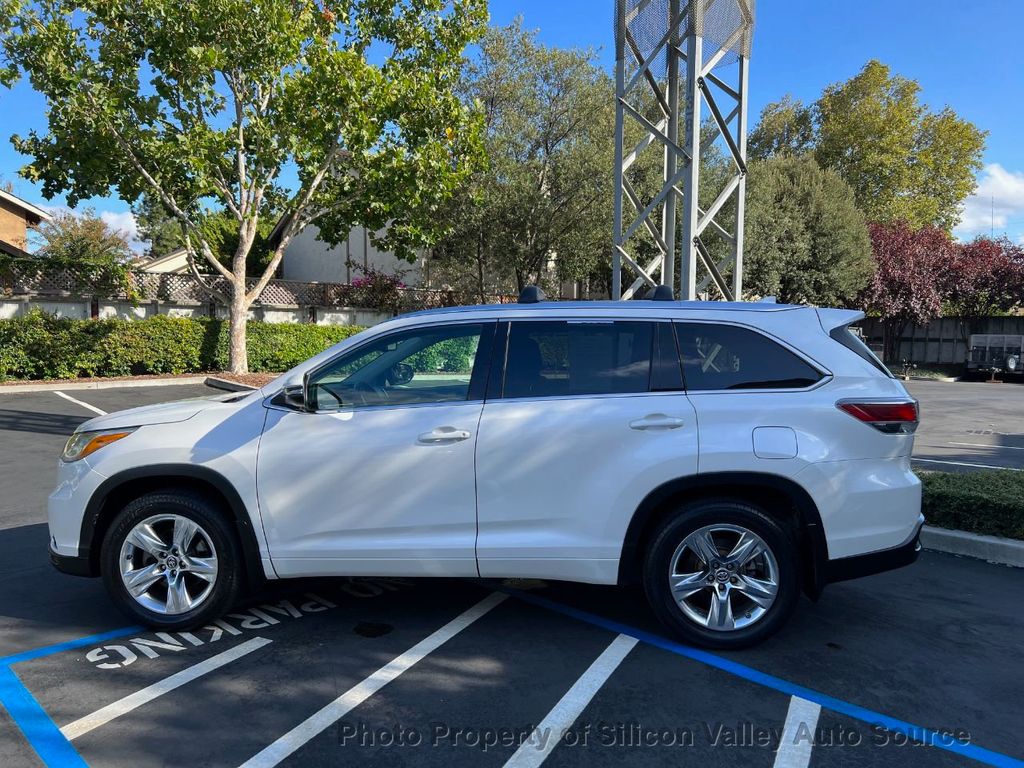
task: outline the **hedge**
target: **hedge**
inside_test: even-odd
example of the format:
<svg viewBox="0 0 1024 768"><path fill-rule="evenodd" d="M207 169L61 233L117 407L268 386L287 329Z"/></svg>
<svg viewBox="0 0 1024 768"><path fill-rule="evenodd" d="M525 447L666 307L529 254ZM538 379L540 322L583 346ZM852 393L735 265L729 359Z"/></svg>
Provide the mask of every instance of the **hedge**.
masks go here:
<svg viewBox="0 0 1024 768"><path fill-rule="evenodd" d="M0 380L19 379L46 379L153 374L175 374L223 370L228 367L228 322L214 319L156 316L140 320L74 320L35 312L22 317L0 321ZM361 330L357 327L265 323L252 321L248 323L248 355L250 372L277 372L285 370Z"/></svg>
<svg viewBox="0 0 1024 768"><path fill-rule="evenodd" d="M972 473L955 473L927 472L920 475L924 487L923 511L929 524L945 528L1024 540L1024 473L1008 471L989 471Z"/></svg>

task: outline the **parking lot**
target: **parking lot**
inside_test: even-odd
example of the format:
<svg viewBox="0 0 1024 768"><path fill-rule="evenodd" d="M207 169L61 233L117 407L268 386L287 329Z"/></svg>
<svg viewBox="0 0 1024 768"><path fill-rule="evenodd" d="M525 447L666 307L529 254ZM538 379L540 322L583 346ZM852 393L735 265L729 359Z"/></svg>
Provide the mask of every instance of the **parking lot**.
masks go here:
<svg viewBox="0 0 1024 768"><path fill-rule="evenodd" d="M915 455L920 469L943 471L976 471L980 469L1024 469L1024 385L1016 382L965 382L913 381L907 383L907 388L921 403L921 422L915 442Z"/></svg>
<svg viewBox="0 0 1024 768"><path fill-rule="evenodd" d="M60 575L46 561L45 505L60 448L74 426L100 412L215 392L199 385L0 394L0 719L0 766L195 766L462 765L600 765L621 763L768 766L1024 764L1019 698L1024 672L1024 571L928 552L911 568L831 586L816 605L803 598L793 620L767 644L741 652L709 654L667 639L637 590L552 583L418 579L337 579L274 583L207 628L168 635L126 625L96 580ZM917 456L921 469L1024 468L1024 386L912 382L909 389L923 402Z"/></svg>

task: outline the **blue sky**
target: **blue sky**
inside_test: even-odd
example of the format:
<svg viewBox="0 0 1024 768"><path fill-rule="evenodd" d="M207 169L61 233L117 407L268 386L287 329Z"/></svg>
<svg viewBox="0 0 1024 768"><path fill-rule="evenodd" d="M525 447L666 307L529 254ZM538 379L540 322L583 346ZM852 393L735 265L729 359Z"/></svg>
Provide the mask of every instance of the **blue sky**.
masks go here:
<svg viewBox="0 0 1024 768"><path fill-rule="evenodd" d="M989 231L995 202L995 232L1024 243L1024 65L1020 61L1021 33L1024 28L1024 2L1012 0L904 0L859 0L855 3L836 0L763 0L759 2L750 72L752 125L762 106L788 92L808 103L815 100L825 85L851 77L872 57L887 63L898 73L921 83L923 101L935 109L948 105L989 133L978 191L966 204L964 219L956 234L965 238ZM492 23L504 24L521 14L527 27L538 29L542 41L550 45L595 48L604 67L613 68L613 0L491 0ZM15 193L35 204L61 205L63 200L45 201L37 187L15 175L26 160L11 148L7 136L45 126L42 100L23 82L10 92L0 90L0 177L15 184ZM131 232L133 224L125 204L116 199L97 199L87 202L115 225Z"/></svg>

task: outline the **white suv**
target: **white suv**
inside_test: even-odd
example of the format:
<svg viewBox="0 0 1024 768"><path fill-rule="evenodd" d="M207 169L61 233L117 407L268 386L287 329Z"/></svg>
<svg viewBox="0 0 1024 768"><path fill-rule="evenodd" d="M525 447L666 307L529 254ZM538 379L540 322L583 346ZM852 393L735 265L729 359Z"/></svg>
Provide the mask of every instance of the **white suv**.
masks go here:
<svg viewBox="0 0 1024 768"><path fill-rule="evenodd" d="M776 631L795 607L801 589L815 600L827 583L910 564L919 550L920 483L909 466L918 405L848 327L862 313L762 303L645 302L542 302L454 308L405 315L366 330L309 360L258 391L132 409L86 421L68 441L49 506L51 561L64 572L102 577L117 604L134 618L159 629L184 628L207 622L230 607L244 585L266 578L355 575L536 578L606 584L642 583L654 612L685 641L722 648L753 644Z"/></svg>

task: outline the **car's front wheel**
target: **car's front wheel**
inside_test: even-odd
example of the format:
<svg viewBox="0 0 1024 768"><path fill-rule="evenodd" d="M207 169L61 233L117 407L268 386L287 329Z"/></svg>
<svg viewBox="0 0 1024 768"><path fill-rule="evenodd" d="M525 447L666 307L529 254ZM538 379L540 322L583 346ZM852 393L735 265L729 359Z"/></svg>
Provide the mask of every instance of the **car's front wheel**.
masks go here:
<svg viewBox="0 0 1024 768"><path fill-rule="evenodd" d="M754 645L776 632L792 613L799 595L799 563L796 549L789 534L775 520L751 505L731 500L706 500L683 506L660 525L647 548L644 572L645 592L654 611L664 623L686 642L714 648L728 649Z"/></svg>
<svg viewBox="0 0 1024 768"><path fill-rule="evenodd" d="M240 582L240 550L230 526L218 509L201 496L186 492L162 491L144 495L129 503L117 516L104 536L101 552L101 568L105 586L121 610L137 621L159 629L183 629L204 624L226 611L236 599Z"/></svg>

